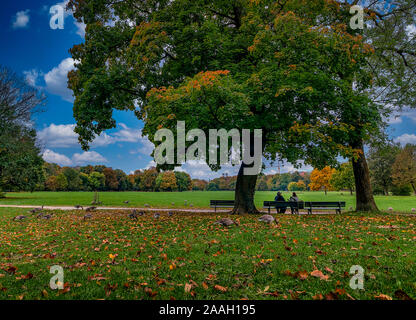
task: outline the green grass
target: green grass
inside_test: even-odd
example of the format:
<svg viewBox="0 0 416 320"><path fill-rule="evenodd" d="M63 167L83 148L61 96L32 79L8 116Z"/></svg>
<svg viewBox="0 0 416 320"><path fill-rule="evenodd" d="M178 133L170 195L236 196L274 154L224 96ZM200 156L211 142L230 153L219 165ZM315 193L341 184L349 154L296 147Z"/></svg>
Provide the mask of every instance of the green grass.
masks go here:
<svg viewBox="0 0 416 320"><path fill-rule="evenodd" d="M163 208L167 207L174 208L185 208L184 201L187 200L188 205L192 203L195 208L205 208L209 207L209 200L213 199L218 200L234 199L234 192L228 191L206 192L166 192L162 193L156 192L100 192L100 199L105 206L128 207L143 207L145 203L153 207ZM0 199L0 204L31 205L67 205L71 206L76 204L89 205L93 198L93 192L36 192L32 193L8 193L6 199ZM386 211L391 207L396 211L401 212L411 212L411 208L416 208L416 196L405 197L393 196L376 196L375 199L380 209ZM348 192L330 192L326 195L322 192L299 192L298 194L301 199L305 201L346 201L347 205L347 209L351 207L355 208L355 196L351 196ZM275 196L276 192L256 192L255 201L257 206L261 208L264 200L273 200ZM287 200L291 194L290 193L287 192L283 194ZM126 200L131 201L127 206L122 202Z"/></svg>
<svg viewBox="0 0 416 320"><path fill-rule="evenodd" d="M416 300L416 274L415 270L416 254L415 216L379 214L365 215L357 214L298 216L279 216L280 226L265 225L257 221L257 216L238 216L240 226L227 228L212 224L215 220L226 215L200 214L183 214L155 219L149 214L135 222L128 219L126 212L119 211L94 213L91 220L83 221L81 212L73 211L61 212L56 210L52 220L41 220L33 218L23 222L12 222L11 217L27 212L22 209L0 209L0 299L243 299L311 299L335 297L341 299L373 299L381 293L397 299L402 291ZM49 288L50 275L49 268L54 265L62 266L65 273L65 290L54 291ZM354 290L349 287L350 278L349 271L352 265L361 265L365 271L364 290ZM320 270L328 279L322 280L309 274L315 269ZM302 281L300 274L307 278Z"/></svg>

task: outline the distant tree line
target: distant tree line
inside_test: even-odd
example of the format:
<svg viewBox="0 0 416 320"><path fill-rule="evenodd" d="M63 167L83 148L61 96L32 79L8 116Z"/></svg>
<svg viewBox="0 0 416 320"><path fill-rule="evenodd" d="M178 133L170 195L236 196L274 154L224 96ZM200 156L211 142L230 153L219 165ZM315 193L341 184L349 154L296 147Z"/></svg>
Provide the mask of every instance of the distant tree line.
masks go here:
<svg viewBox="0 0 416 320"><path fill-rule="evenodd" d="M390 143L371 146L368 153L368 162L372 187L374 194L408 196L412 193L416 194L416 145L409 144L403 147L398 144ZM355 187L352 163L348 162L341 165L338 169L326 167L321 170L314 169L311 174L311 182L309 185L310 190L323 190L327 191L336 190L348 190L352 193Z"/></svg>
<svg viewBox="0 0 416 320"><path fill-rule="evenodd" d="M192 190L192 179L187 173L178 171L170 171L158 172L154 167L143 170L137 170L133 173L128 175L121 169L115 169L101 165L91 166L91 165L80 167L61 167L56 164L45 163L44 167L45 181L43 185L39 185L38 190L53 191L183 191ZM198 180L196 184L198 187Z"/></svg>

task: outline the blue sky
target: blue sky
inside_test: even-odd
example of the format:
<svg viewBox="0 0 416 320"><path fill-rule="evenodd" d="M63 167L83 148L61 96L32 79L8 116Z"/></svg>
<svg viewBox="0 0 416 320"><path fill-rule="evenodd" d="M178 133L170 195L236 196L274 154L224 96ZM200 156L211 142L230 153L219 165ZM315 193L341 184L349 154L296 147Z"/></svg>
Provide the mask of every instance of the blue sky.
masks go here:
<svg viewBox="0 0 416 320"><path fill-rule="evenodd" d="M72 113L73 99L70 90L66 88L66 74L74 66L68 50L75 44L84 42L84 26L74 20L71 13L67 11L63 30L58 29L52 30L49 25L50 17L49 10L51 6L65 2L43 0L39 1L21 0L15 1L3 0L0 15L0 38L2 46L0 52L0 64L8 67L24 78L27 82L45 92L47 99L47 107L45 112L37 116L35 124L45 160L63 165L105 164L114 168L119 168L128 173L137 169L145 168L152 164L150 154L152 150L152 144L145 138L141 136L142 123L136 119L132 112L115 112L115 118L118 124L117 128L109 131L97 138L89 152L82 151L77 142L77 137L73 131L75 121ZM397 118L392 119L389 131L392 137L403 143L411 142L416 144L416 112L407 110ZM218 173L212 173L206 165L193 162L184 165L182 169L191 174L193 178L213 178L225 172L229 174L236 174L237 168L226 167ZM288 171L294 168L290 165L285 165L282 172ZM274 167L269 167L266 173L272 173L278 170Z"/></svg>

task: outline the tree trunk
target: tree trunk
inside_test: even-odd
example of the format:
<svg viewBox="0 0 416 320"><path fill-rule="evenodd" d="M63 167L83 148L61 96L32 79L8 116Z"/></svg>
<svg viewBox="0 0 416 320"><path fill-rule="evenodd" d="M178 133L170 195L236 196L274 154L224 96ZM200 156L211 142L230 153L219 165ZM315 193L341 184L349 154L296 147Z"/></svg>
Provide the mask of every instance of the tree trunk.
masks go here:
<svg viewBox="0 0 416 320"><path fill-rule="evenodd" d="M257 175L244 175L244 168L249 166L242 162L237 178L235 190L235 204L233 209L232 214L252 214L259 213L255 206L254 201L254 197L257 178Z"/></svg>
<svg viewBox="0 0 416 320"><path fill-rule="evenodd" d="M354 149L359 149L362 153L358 159L353 159L352 162L354 174L356 195L356 211L362 211L366 212L373 211L379 211L376 204L374 200L373 193L370 181L370 176L369 171L364 152L363 142L364 141L360 140L355 143L351 145Z"/></svg>

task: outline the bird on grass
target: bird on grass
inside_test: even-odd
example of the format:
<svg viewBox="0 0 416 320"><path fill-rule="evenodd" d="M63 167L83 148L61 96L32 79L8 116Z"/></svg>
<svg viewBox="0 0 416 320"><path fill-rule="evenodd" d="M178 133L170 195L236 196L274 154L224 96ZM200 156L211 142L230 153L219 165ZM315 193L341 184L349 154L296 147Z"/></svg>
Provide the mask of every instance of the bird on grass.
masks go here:
<svg viewBox="0 0 416 320"><path fill-rule="evenodd" d="M168 216L171 217L175 214L171 211L169 211Z"/></svg>
<svg viewBox="0 0 416 320"><path fill-rule="evenodd" d="M213 223L216 224L217 224L228 227L232 225L240 226L238 225L240 224L236 221L234 221L228 218L223 218L219 220Z"/></svg>
<svg viewBox="0 0 416 320"><path fill-rule="evenodd" d="M268 224L270 224L274 222L274 223L278 224L278 222L273 216L269 215L264 215L262 216L258 219L258 220L262 222L264 222Z"/></svg>
<svg viewBox="0 0 416 320"><path fill-rule="evenodd" d="M76 209L80 209L83 210L84 209L82 205L76 205L74 206Z"/></svg>
<svg viewBox="0 0 416 320"><path fill-rule="evenodd" d="M94 206L86 208L86 212L91 212L97 209L97 207Z"/></svg>
<svg viewBox="0 0 416 320"><path fill-rule="evenodd" d="M39 211L43 210L44 207L43 204L41 208L35 208L29 211L29 213L33 214L32 215L39 212Z"/></svg>
<svg viewBox="0 0 416 320"><path fill-rule="evenodd" d="M36 217L37 218L41 218L44 214L44 212L39 212Z"/></svg>
<svg viewBox="0 0 416 320"><path fill-rule="evenodd" d="M20 215L15 217L11 220L16 221L22 221L26 219L27 219L27 217L23 215Z"/></svg>
<svg viewBox="0 0 416 320"><path fill-rule="evenodd" d="M133 220L137 220L138 219L137 216L137 211L135 210L133 210L133 212L129 214L129 218Z"/></svg>
<svg viewBox="0 0 416 320"><path fill-rule="evenodd" d="M145 216L145 212L143 211L141 211L137 214L140 216Z"/></svg>
<svg viewBox="0 0 416 320"><path fill-rule="evenodd" d="M154 218L157 218L155 219L160 218L160 213L155 213L154 216Z"/></svg>
<svg viewBox="0 0 416 320"><path fill-rule="evenodd" d="M42 219L48 220L52 218L52 214L49 214L41 216L41 220Z"/></svg>
<svg viewBox="0 0 416 320"><path fill-rule="evenodd" d="M86 220L87 219L91 219L92 217L93 216L89 213L85 214L87 215L84 215L83 219Z"/></svg>
<svg viewBox="0 0 416 320"><path fill-rule="evenodd" d="M122 202L125 204L129 204L129 203L128 199L127 201Z"/></svg>

